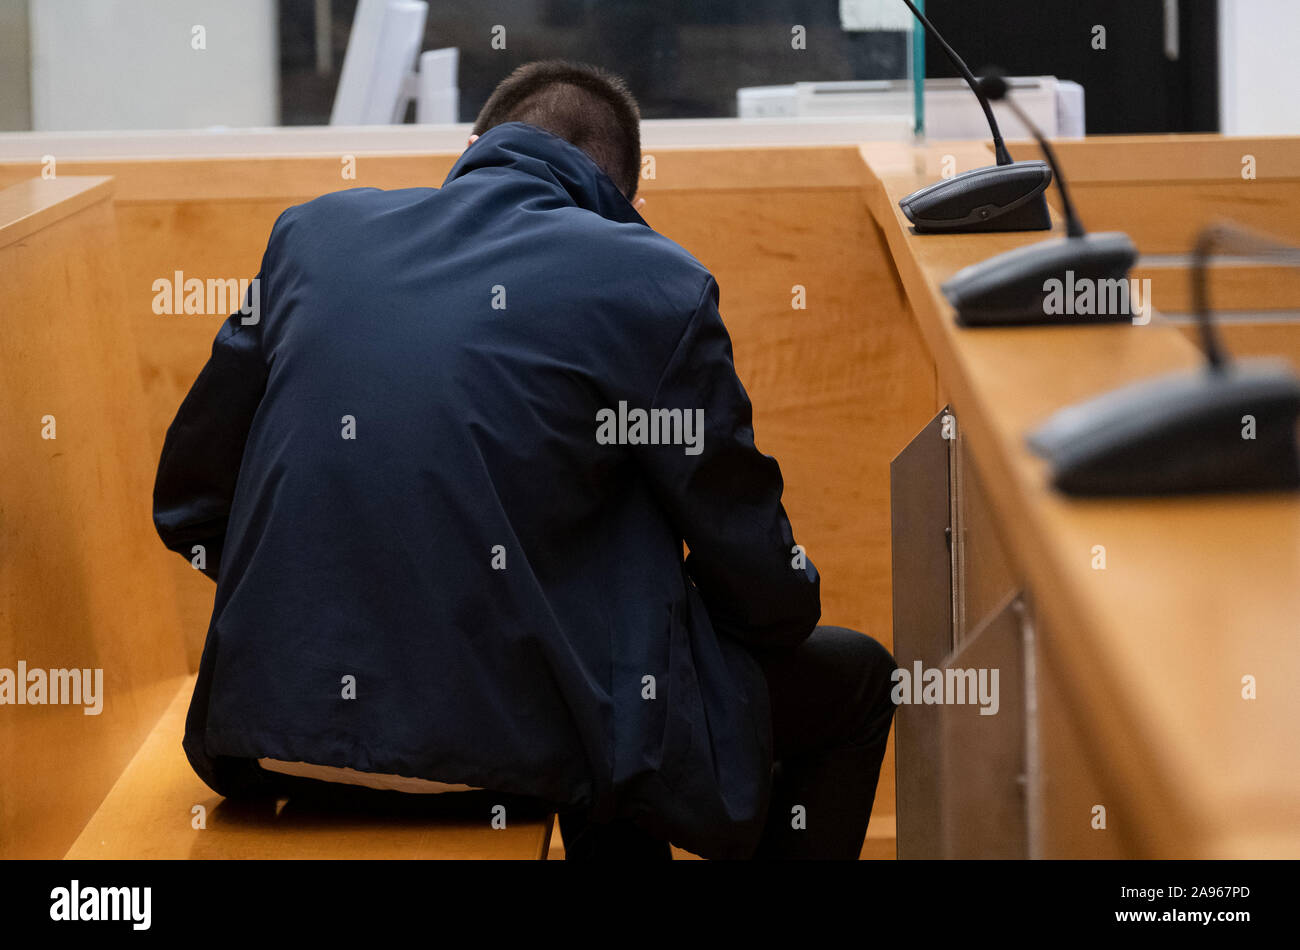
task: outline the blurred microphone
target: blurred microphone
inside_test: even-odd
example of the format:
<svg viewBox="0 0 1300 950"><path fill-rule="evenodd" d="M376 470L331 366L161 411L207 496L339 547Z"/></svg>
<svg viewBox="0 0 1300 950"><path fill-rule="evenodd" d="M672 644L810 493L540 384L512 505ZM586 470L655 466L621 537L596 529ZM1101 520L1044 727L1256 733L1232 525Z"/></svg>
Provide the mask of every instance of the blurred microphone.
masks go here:
<svg viewBox="0 0 1300 950"><path fill-rule="evenodd" d="M991 101L1005 101L1038 142L1048 162L1061 195L1066 222L1066 237L1030 245L989 259L955 274L941 289L956 311L958 323L967 326L996 326L1042 324L1129 322L1134 314L1130 311L1054 314L1048 307L1049 286L1114 286L1115 281L1127 281L1138 251L1126 233L1112 232L1091 235L1086 232L1076 210L1054 150L1034 122L1009 95L1009 83L999 74L988 75L979 85Z"/></svg>
<svg viewBox="0 0 1300 950"><path fill-rule="evenodd" d="M1209 298L1210 260L1222 253L1300 267L1300 250L1234 225L1220 223L1203 231L1194 247L1191 280L1206 365L1190 371L1180 371L1132 384L1059 411L1027 439L1031 449L1051 461L1053 485L1064 491L1084 495L1137 495L1221 491L1295 490L1300 487L1300 447L1297 443L1297 422L1300 418L1300 380L1286 361L1275 357L1230 361L1219 339Z"/></svg>

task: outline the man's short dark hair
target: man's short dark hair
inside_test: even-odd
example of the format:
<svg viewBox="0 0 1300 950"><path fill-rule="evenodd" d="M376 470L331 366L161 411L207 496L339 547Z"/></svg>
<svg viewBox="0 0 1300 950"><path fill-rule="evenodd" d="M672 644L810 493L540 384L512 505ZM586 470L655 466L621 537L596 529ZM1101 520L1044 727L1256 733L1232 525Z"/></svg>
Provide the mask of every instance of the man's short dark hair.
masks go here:
<svg viewBox="0 0 1300 950"><path fill-rule="evenodd" d="M513 121L524 122L549 131L581 149L604 171L630 201L636 196L641 160L639 131L640 115L637 103L622 79L597 67L560 60L547 60L521 65L497 86L481 110L472 131L478 136L498 125Z"/></svg>

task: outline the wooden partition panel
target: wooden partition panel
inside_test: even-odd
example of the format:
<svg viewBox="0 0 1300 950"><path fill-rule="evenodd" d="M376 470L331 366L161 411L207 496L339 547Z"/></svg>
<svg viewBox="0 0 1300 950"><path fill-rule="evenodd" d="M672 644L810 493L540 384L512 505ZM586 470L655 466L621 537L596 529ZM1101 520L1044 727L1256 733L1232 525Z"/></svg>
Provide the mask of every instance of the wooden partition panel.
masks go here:
<svg viewBox="0 0 1300 950"><path fill-rule="evenodd" d="M1189 252L1202 225L1215 219L1230 219L1300 243L1300 222L1291 211L1300 203L1300 139L1292 137L1226 137L1214 135L1105 136L1054 143L1080 213L1090 230L1123 230L1131 234L1144 254L1180 254ZM1034 145L1020 145L1018 154L1033 152Z"/></svg>
<svg viewBox="0 0 1300 950"><path fill-rule="evenodd" d="M103 678L93 697L60 695L80 702L53 705L53 680L47 678L43 704L0 705L0 858L57 858L64 853L168 704L187 670L172 590L150 519L151 449L133 335L125 331L118 246L108 178L34 180L0 191L0 310L6 318L0 346L0 593L0 667L16 678L19 670L81 670L88 686ZM40 677L9 684L31 700ZM97 715L83 711L103 703Z"/></svg>
<svg viewBox="0 0 1300 950"><path fill-rule="evenodd" d="M695 253L720 281L721 311L732 336L737 367L753 402L757 446L780 460L786 485L785 504L798 538L822 573L823 622L866 631L892 649L889 495L889 463L937 408L933 368L909 313L885 244L855 187L805 188L794 186L716 191L684 189L648 193L646 214L653 225ZM894 814L894 760L891 748L882 768L876 799L876 814ZM792 309L796 288L802 288L807 309Z"/></svg>
<svg viewBox="0 0 1300 950"><path fill-rule="evenodd" d="M798 538L823 574L823 621L861 629L891 645L889 462L937 408L933 369L908 310L884 240L861 199L862 165L856 147L671 149L654 153L654 177L641 183L649 224L685 247L713 271L721 286L721 312L733 338L737 367L754 403L758 447L780 459L786 484L786 504ZM332 190L367 186L390 188L440 185L457 155L356 154L353 164L338 156L59 163L60 172L112 173L118 181L117 218L125 252L122 271L129 323L140 351L154 460L174 412L206 358L224 314L160 315L153 312L154 280L185 278L249 278L255 274L273 222L284 208ZM195 667L212 604L213 584L173 556L170 571L178 587L191 667ZM892 754L881 777L877 813L893 815ZM0 182L24 167L0 164Z"/></svg>

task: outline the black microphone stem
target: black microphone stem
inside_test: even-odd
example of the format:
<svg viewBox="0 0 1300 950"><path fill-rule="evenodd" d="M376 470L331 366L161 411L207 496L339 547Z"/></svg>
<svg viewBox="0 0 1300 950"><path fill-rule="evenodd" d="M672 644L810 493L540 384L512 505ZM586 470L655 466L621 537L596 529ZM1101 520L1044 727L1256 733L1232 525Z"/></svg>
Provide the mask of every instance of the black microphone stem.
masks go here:
<svg viewBox="0 0 1300 950"><path fill-rule="evenodd" d="M1008 89L1008 93L1003 99L1034 136L1045 154L1052 168L1056 183L1061 193L1064 214L1066 219L1068 237L1084 237L1086 233L1070 196L1068 186L1054 151L1046 137L1010 94Z"/></svg>
<svg viewBox="0 0 1300 950"><path fill-rule="evenodd" d="M1219 226L1204 229L1194 247L1192 265L1192 283L1194 306L1197 317L1204 353L1210 369L1216 371L1222 369L1227 361L1211 315L1211 306L1209 298L1209 260L1220 242L1225 236L1224 229Z"/></svg>
<svg viewBox="0 0 1300 950"><path fill-rule="evenodd" d="M1192 255L1192 280L1193 300L1205 356L1211 370L1220 370L1228 362L1213 319L1209 291L1210 259L1223 251L1253 260L1271 262L1290 267L1300 267L1300 249L1270 237L1230 223L1218 223L1205 228L1199 236Z"/></svg>
<svg viewBox="0 0 1300 950"><path fill-rule="evenodd" d="M978 81L967 65L947 42L924 14L909 0L902 0L938 44L954 67L963 77L977 97L990 125L998 165L1011 165L1013 161L1004 143L995 115L987 98L979 86ZM924 88L925 76L913 80L920 81Z"/></svg>

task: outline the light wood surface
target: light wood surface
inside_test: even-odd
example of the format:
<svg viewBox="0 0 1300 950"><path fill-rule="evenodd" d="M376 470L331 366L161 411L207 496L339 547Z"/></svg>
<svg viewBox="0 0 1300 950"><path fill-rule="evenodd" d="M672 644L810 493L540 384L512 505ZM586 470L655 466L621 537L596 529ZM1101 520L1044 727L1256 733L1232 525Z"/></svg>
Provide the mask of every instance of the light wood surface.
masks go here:
<svg viewBox="0 0 1300 950"><path fill-rule="evenodd" d="M1283 268L1241 263L1224 263L1212 261L1209 280L1211 303L1218 311L1220 303L1229 304L1237 311L1292 311L1300 314L1300 269ZM1151 280L1151 299L1156 309L1166 314L1193 315L1195 311L1191 281L1191 265L1180 257L1152 258L1138 261L1131 275L1134 279ZM1226 327L1230 332L1234 324L1228 323Z"/></svg>
<svg viewBox="0 0 1300 950"><path fill-rule="evenodd" d="M1104 135L1054 141L1053 146L1066 169L1071 183L1124 183L1142 180L1153 182L1191 182L1215 180L1242 180L1243 158L1254 156L1256 181L1300 180L1300 138L1293 136L1225 136L1217 134L1169 134L1165 135ZM1030 157L1037 147L1033 142L1018 141L1010 143L1018 158Z"/></svg>
<svg viewBox="0 0 1300 950"><path fill-rule="evenodd" d="M166 156L93 160L61 159L57 166L58 176L114 176L118 202L170 203L196 201L251 201L289 197L294 204L328 192L357 187L397 188L440 185L459 156L459 152L396 153L366 151L364 147L338 154L270 155L211 158L170 158ZM860 158L854 146L761 147L713 147L646 149L642 158L653 158L653 179L644 171L639 193L779 188L848 187L860 179ZM41 176L43 166L36 157L26 162L0 162L0 186Z"/></svg>
<svg viewBox="0 0 1300 950"><path fill-rule="evenodd" d="M1293 241L1300 240L1300 221L1293 211L1300 203L1300 137L1227 137L1215 135L1168 135L1164 136L1104 136L1056 142L1054 146L1068 173L1071 189L1085 224L1092 230L1128 230L1144 254L1187 253L1198 230L1216 218L1229 218ZM1037 149L1031 144L1016 145L1017 157L1032 157Z"/></svg>
<svg viewBox="0 0 1300 950"><path fill-rule="evenodd" d="M956 270L1002 251L1043 239L1044 235L914 236L895 202L930 180L923 170L944 148L863 147L869 206L884 231L943 389L955 406L1009 553L1044 621L1042 643L1060 704L1073 728L1113 819L1112 827L1124 829L1125 852L1139 856L1300 857L1300 672L1300 499L1293 495L1235 495L1147 500L1072 500L1050 490L1044 465L1024 448L1024 434L1059 408L1129 381L1201 364L1200 355L1179 329L1168 325L965 330L957 327L938 286ZM1146 230L1160 244L1194 231L1204 206L1186 207L1180 185L1169 185L1148 195L1167 223ZM1101 164L1133 175L1138 160L1118 142ZM1242 676L1258 680L1258 699L1242 699ZM1106 547L1107 569L1092 569L1094 544ZM1151 248L1135 233L1141 252Z"/></svg>
<svg viewBox="0 0 1300 950"><path fill-rule="evenodd" d="M1183 326L958 331L936 287L958 267L1044 236L918 237L908 234L895 201L941 173L992 164L985 145L882 143L861 148L661 149L654 180L642 182L648 222L695 254L718 278L739 372L753 398L759 447L781 459L793 527L823 573L824 621L863 629L891 645L888 462L946 400L956 404L1005 549L1043 611L1045 680L1054 690L1043 720L1061 768L1087 761L1076 792L1113 802L1118 854L1300 854L1297 656L1292 644L1300 627L1300 508L1289 496L1110 503L1069 502L1047 489L1043 467L1023 449L1022 433L1058 407L1116 384L1199 361ZM148 487L166 426L208 353L223 314L172 317L151 312L157 277L253 277L274 218L287 206L342 187L438 185L457 156L357 154L355 180L341 177L342 155L59 163L60 178L0 193L0 290L7 312L43 315L15 322L0 350L9 365L29 367L0 386L13 410L4 442L6 517L22 516L3 541L39 554L0 565L10 655L48 666L104 666L114 718L51 707L0 723L0 753L7 762L40 761L40 749L70 749L0 789L0 854L59 855L137 750L141 752L77 847L121 840L108 828L136 821L126 803L156 781L195 804L212 797L185 764L174 723L149 731L197 663L214 585L158 546L148 525ZM1173 138L1060 142L1086 222L1096 230L1127 226L1145 255L1185 254L1204 216L1220 212L1294 238L1300 163L1294 141ZM301 826L237 814L210 807L222 834L195 839L188 811L152 845L172 853L253 853L266 833L284 831L294 848L330 856L356 832L313 842ZM1263 267L1216 272L1216 303L1269 311L1295 305L1300 285L1291 275ZM1229 327L1228 344L1239 352L1300 352L1293 326L1271 323ZM1166 310L1185 302L1185 266L1169 261L1142 264ZM892 752L881 775L873 828L893 817ZM38 176L37 163L0 163L0 186ZM43 413L59 415L59 448L38 440ZM140 815L170 822L174 801L161 793ZM92 434L75 454L64 441L65 418ZM1259 699L1239 699L1243 674L1259 677ZM1258 157L1258 180L1239 178L1244 152ZM1090 570L1092 545L1107 545L1108 570ZM75 172L116 175L115 184L69 178ZM805 288L807 309L791 308L793 285ZM58 465L72 460L78 474L63 482ZM170 586L180 593L179 639ZM408 840L380 838L404 855Z"/></svg>
<svg viewBox="0 0 1300 950"><path fill-rule="evenodd" d="M110 202L112 182L103 178L25 182L0 194L0 306L6 325L0 339L0 472L0 666L13 671L22 660L29 668L103 670L103 712L86 716L81 705L4 705L0 710L0 857L56 858L64 852L171 699L175 678L186 673L173 592L151 521L152 464L134 338L124 327L116 226Z"/></svg>
<svg viewBox="0 0 1300 950"><path fill-rule="evenodd" d="M436 815L430 796L407 796L401 815L304 807L294 798L241 802L217 797L193 772L181 751L185 716L194 685L194 676L172 683L174 693L168 709L65 855L69 859L516 859L535 860L547 856L552 819L513 819L507 809L504 828L492 828L490 812L479 820Z"/></svg>
<svg viewBox="0 0 1300 950"><path fill-rule="evenodd" d="M1296 371L1300 373L1300 313L1290 320L1262 322L1246 321L1220 324L1220 332L1227 349L1236 357L1281 357L1290 361ZM1194 325L1180 324L1178 328L1194 345L1199 346L1199 331Z"/></svg>
<svg viewBox="0 0 1300 950"><path fill-rule="evenodd" d="M695 254L716 275L721 288L721 312L733 338L737 367L753 401L758 445L781 462L786 488L785 501L796 532L823 575L823 621L863 630L891 645L888 462L934 410L934 371L906 305L885 241L861 200L862 164L856 147L695 148L655 150L655 177L640 184L648 223ZM115 175L117 219L124 247L122 274L129 326L138 347L155 461L168 423L210 352L213 337L226 315L157 315L152 310L154 280L181 272L187 277L251 278L256 272L273 222L284 208L330 191L354 187L439 186L458 155L356 154L356 179L343 179L340 155L59 162L59 173L98 171ZM196 669L212 605L214 584L173 556L167 570L176 588L190 669ZM881 779L876 810L893 813L892 754ZM40 166L0 163L0 181ZM794 285L805 288L807 308L792 309Z"/></svg>
<svg viewBox="0 0 1300 950"><path fill-rule="evenodd" d="M114 191L111 178L104 176L78 176L59 179L43 180L38 177L18 181L0 191L0 241L6 246L17 243L29 235L110 197Z"/></svg>
<svg viewBox="0 0 1300 950"><path fill-rule="evenodd" d="M863 630L892 648L888 463L935 411L933 369L906 306L882 236L868 216L856 188L753 190L648 195L648 222L696 254L720 281L722 314L732 337L737 369L752 399L758 448L780 460L785 486L784 501L797 537L822 574L822 622ZM884 816L895 812L892 744L881 773L874 809ZM791 290L796 283L806 290L807 310L791 309Z"/></svg>

